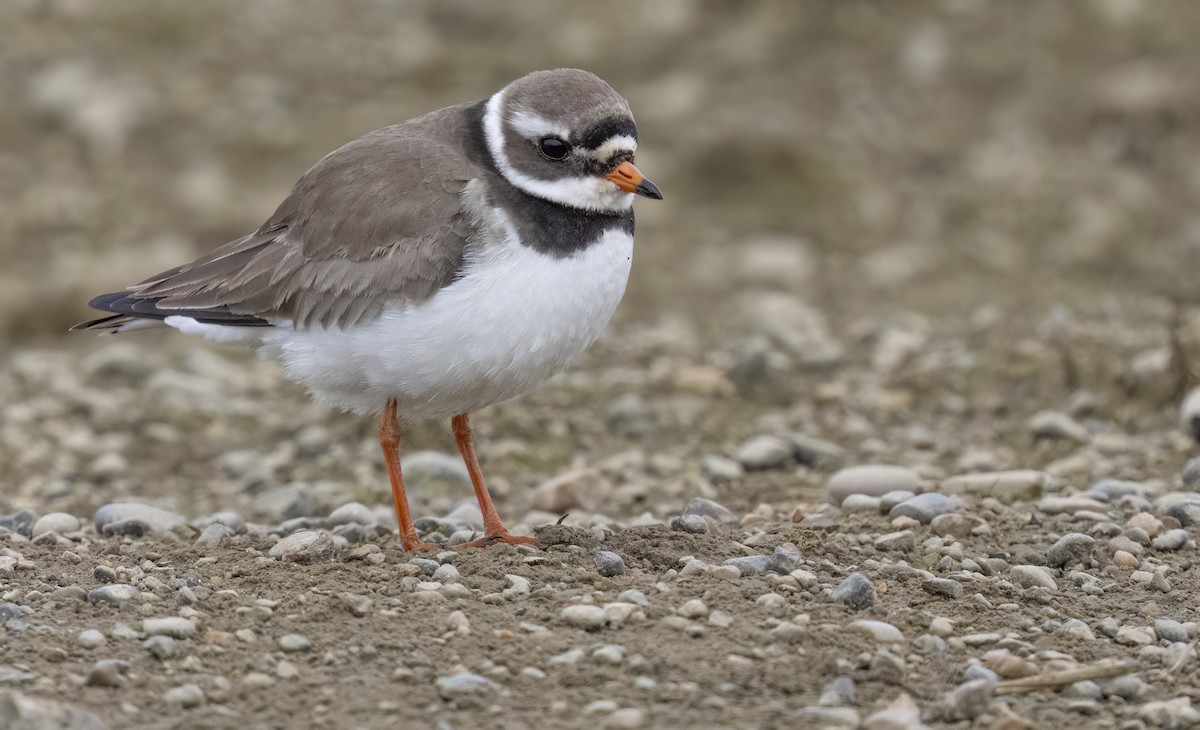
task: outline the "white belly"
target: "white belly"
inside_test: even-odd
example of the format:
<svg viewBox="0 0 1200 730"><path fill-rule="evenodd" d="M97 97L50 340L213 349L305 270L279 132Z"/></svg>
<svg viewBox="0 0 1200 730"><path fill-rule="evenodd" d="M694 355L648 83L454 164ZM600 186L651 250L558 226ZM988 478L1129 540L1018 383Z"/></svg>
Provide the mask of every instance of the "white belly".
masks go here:
<svg viewBox="0 0 1200 730"><path fill-rule="evenodd" d="M407 420L442 417L470 411L523 394L568 365L596 340L612 315L625 290L632 259L633 237L616 229L605 234L601 240L568 257L556 258L511 241L496 245L466 265L464 276L418 306L388 308L377 319L346 329L293 330L282 326L261 331L265 354L281 361L289 378L307 386L318 400L339 408L367 414L381 411L389 398L397 399L401 417Z"/></svg>

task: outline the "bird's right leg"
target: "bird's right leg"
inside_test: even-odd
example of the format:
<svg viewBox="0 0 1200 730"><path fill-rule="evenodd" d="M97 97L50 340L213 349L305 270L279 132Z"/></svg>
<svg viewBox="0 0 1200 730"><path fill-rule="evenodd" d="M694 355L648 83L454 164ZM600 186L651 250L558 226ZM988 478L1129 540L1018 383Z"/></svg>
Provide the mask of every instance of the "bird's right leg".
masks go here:
<svg viewBox="0 0 1200 730"><path fill-rule="evenodd" d="M438 549L437 545L421 541L418 536L413 523L401 472L400 453L399 446L401 431L397 418L397 402L390 398L384 410L380 415L378 422L378 433L381 447L384 455L394 500L399 529L400 541L405 551L415 551L428 552Z"/></svg>

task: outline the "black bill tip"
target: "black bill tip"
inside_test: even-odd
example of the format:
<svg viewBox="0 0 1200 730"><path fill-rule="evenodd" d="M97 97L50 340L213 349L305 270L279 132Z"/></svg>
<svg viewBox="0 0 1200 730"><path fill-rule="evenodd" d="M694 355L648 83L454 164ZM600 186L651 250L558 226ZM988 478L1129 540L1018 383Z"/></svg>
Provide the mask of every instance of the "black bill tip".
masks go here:
<svg viewBox="0 0 1200 730"><path fill-rule="evenodd" d="M652 199L657 200L663 199L663 195L657 186L648 179L643 179L634 189L635 194Z"/></svg>

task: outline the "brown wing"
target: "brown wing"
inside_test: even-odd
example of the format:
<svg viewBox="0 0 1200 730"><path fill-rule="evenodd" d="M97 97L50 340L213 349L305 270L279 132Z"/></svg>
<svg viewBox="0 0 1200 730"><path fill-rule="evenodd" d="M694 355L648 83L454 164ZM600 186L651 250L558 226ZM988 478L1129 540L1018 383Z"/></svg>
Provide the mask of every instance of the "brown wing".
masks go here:
<svg viewBox="0 0 1200 730"><path fill-rule="evenodd" d="M331 153L304 174L275 213L256 233L229 243L206 256L143 281L120 296L109 294L92 301L95 307L126 316L160 318L176 313L222 324L262 326L279 319L291 319L298 326L347 326L376 314L387 304L421 302L455 279L475 230L461 206L461 190L478 172L463 152L462 136L468 134L463 107L453 107L409 122L373 132Z"/></svg>

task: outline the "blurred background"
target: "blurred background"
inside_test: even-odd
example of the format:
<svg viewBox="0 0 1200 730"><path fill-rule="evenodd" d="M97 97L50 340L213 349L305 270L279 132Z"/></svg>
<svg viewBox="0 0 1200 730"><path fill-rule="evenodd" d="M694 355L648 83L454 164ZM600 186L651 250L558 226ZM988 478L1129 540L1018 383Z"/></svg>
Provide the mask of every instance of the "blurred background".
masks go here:
<svg viewBox="0 0 1200 730"><path fill-rule="evenodd" d="M758 432L797 431L838 444L856 459L906 462L934 475L981 468L1057 466L1065 476L1169 475L1188 453L1175 431L1176 396L1191 382L1187 354L1195 349L1194 273L1200 260L1200 99L1196 84L1198 3L1139 0L1014 4L964 0L899 3L863 0L735 3L668 0L563 5L555 2L212 0L13 0L0 4L0 428L0 509L98 504L116 497L155 499L190 513L252 501L279 484L305 484L309 500L387 499L369 423L316 410L254 357L163 332L100 340L64 330L84 317L89 296L122 287L256 229L313 161L359 134L453 103L484 98L517 76L542 67L579 66L599 74L630 99L640 127L639 167L666 193L662 204L639 203L637 256L629 292L608 335L578 368L541 393L493 409L479 420L500 497L572 467L595 465L612 483L611 511L652 509L648 495L720 490L695 466L705 454L727 454ZM750 478L729 502L791 500L822 478L804 467L798 473ZM1063 412L1108 440L1050 439L1029 432L1028 418L1045 409ZM415 429L414 448L451 450L443 423Z"/></svg>

